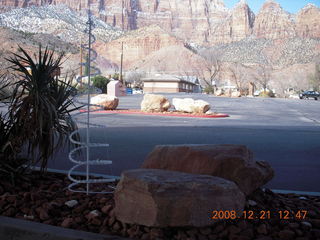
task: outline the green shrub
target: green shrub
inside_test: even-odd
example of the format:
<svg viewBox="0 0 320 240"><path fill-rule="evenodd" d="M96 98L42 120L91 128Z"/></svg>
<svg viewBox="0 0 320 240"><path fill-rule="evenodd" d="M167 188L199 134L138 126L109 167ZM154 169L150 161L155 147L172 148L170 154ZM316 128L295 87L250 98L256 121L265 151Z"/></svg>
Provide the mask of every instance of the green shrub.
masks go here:
<svg viewBox="0 0 320 240"><path fill-rule="evenodd" d="M55 51L49 51L47 47L43 52L40 46L39 51L36 61L23 49L19 47L21 54L13 54L13 57L6 59L13 65L9 68L14 71L18 76L18 80L15 85L11 102L8 109L9 120L12 124L13 139L18 136L23 143L28 143L28 153L32 155L34 164L40 162L42 173L46 168L49 157L61 146L68 140L67 136L77 128L71 117L70 113L78 108L74 106L72 95L72 90L71 80L59 80L54 74L60 66L64 54L62 53L55 58ZM31 72L28 71L27 66L31 68Z"/></svg>
<svg viewBox="0 0 320 240"><path fill-rule="evenodd" d="M271 90L268 90L260 92L259 97L275 97L275 95Z"/></svg>
<svg viewBox="0 0 320 240"><path fill-rule="evenodd" d="M118 73L114 73L112 76L113 79L116 80L120 80L120 74Z"/></svg>
<svg viewBox="0 0 320 240"><path fill-rule="evenodd" d="M107 85L110 81L111 80L103 76L96 76L92 78L92 80L93 86L98 88L102 90L103 93L107 93Z"/></svg>
<svg viewBox="0 0 320 240"><path fill-rule="evenodd" d="M206 86L203 91L208 94L213 94L214 92L214 87L212 86Z"/></svg>

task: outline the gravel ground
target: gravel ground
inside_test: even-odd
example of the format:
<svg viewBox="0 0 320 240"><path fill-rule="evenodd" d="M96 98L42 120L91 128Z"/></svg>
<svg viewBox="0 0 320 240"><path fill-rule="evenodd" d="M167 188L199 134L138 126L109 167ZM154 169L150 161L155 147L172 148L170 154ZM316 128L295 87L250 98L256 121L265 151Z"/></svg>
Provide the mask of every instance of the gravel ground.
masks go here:
<svg viewBox="0 0 320 240"><path fill-rule="evenodd" d="M217 239L226 240L276 240L280 239L287 240L320 240L320 197L291 194L278 194L266 189L259 189L247 198L245 213L238 219L221 220L209 227L201 228L194 228L190 227L161 229L120 223L115 217L114 212L113 194L106 195L98 194L88 196L81 193L72 193L65 189L70 182L65 175L51 173L41 177L34 174L29 177L30 182L24 181L13 186L5 180L0 181L0 214L4 216L13 217L52 225L104 234L118 235L135 239L164 239L213 240ZM98 185L95 190L102 189L106 190L108 186ZM76 200L71 202L76 204L68 207L65 203L71 200ZM213 211L210 217L214 217L215 213ZM225 213L220 216L225 217Z"/></svg>

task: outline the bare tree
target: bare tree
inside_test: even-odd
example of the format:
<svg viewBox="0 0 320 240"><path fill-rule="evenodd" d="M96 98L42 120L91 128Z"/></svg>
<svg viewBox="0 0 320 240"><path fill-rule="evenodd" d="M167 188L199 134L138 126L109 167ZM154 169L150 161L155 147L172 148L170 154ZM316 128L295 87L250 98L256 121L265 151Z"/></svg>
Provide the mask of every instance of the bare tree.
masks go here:
<svg viewBox="0 0 320 240"><path fill-rule="evenodd" d="M131 86L132 87L143 88L143 83L141 79L145 77L146 75L146 73L145 72L137 71L131 71L126 73L125 78L126 83L130 84Z"/></svg>
<svg viewBox="0 0 320 240"><path fill-rule="evenodd" d="M273 66L262 64L258 66L257 70L257 74L255 79L257 83L259 83L262 87L264 92L266 92L269 83L271 79L271 75L273 68L271 67Z"/></svg>
<svg viewBox="0 0 320 240"><path fill-rule="evenodd" d="M248 67L242 63L236 62L231 64L230 63L229 70L231 72L233 79L234 80L238 90L240 91L241 95L245 95L248 93L249 81L248 77L249 73L248 74L249 68L250 67Z"/></svg>
<svg viewBox="0 0 320 240"><path fill-rule="evenodd" d="M221 61L217 55L212 51L204 49L205 50L201 50L197 53L205 60L202 64L198 64L195 69L195 72L198 76L204 83L206 88L210 89L212 93L214 92L215 82L217 81L217 77L219 73L221 70Z"/></svg>
<svg viewBox="0 0 320 240"><path fill-rule="evenodd" d="M319 91L320 89L320 58L316 60L315 65L315 69L314 74L309 75L309 82L310 88L311 88L316 91Z"/></svg>

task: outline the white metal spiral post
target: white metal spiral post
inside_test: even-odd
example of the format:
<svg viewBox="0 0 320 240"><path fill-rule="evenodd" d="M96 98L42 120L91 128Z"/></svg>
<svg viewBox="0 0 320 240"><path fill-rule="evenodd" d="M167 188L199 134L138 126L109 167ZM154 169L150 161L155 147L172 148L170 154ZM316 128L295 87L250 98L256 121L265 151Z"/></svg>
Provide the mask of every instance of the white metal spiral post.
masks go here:
<svg viewBox="0 0 320 240"><path fill-rule="evenodd" d="M74 192L97 193L112 193L109 191L105 191L97 192L91 191L90 186L91 183L107 183L114 182L116 179L112 177L96 179L90 178L90 165L111 165L113 161L109 160L90 160L90 148L104 147L105 148L109 147L109 144L103 143L90 143L90 126L94 125L100 127L106 127L99 125L90 123L90 94L92 89L95 89L91 85L91 76L101 74L98 68L92 66L91 63L93 61L97 58L97 53L92 49L92 45L95 40L95 38L92 32L94 26L90 9L90 5L89 4L88 17L88 21L87 23L88 27L86 31L88 34L88 42L87 47L85 47L88 51L88 56L86 65L88 70L88 83L86 84L80 80L85 76L81 76L77 78L77 82L83 84L87 87L88 91L87 96L87 102L82 102L78 100L74 100L77 102L87 106L86 137L86 142L74 140L75 135L80 134L80 130L76 130L70 134L69 138L72 143L79 146L70 151L69 156L69 160L75 164L68 172L68 177L72 182L68 187L69 190ZM83 180L79 180L72 177L74 170L85 165L86 169L86 178ZM86 150L86 160L84 161L78 160L74 158L74 155L82 150ZM74 189L75 186L81 184L86 184L86 190L79 190ZM81 112L72 117L75 118L83 113ZM95 70L94 74L92 70Z"/></svg>

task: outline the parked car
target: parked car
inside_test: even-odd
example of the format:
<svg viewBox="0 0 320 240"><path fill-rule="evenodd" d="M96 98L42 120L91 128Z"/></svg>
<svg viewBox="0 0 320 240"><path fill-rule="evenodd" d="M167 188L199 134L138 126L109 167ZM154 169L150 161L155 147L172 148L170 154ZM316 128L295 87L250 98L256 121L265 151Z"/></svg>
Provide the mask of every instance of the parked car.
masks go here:
<svg viewBox="0 0 320 240"><path fill-rule="evenodd" d="M306 91L304 92L299 94L299 98L301 99L305 99L314 98L315 100L319 100L317 99L320 98L320 96L319 92L313 91Z"/></svg>
<svg viewBox="0 0 320 240"><path fill-rule="evenodd" d="M143 94L143 90L138 88L133 88L132 90L132 94Z"/></svg>
<svg viewBox="0 0 320 240"><path fill-rule="evenodd" d="M133 94L133 92L132 88L126 88L126 94Z"/></svg>

